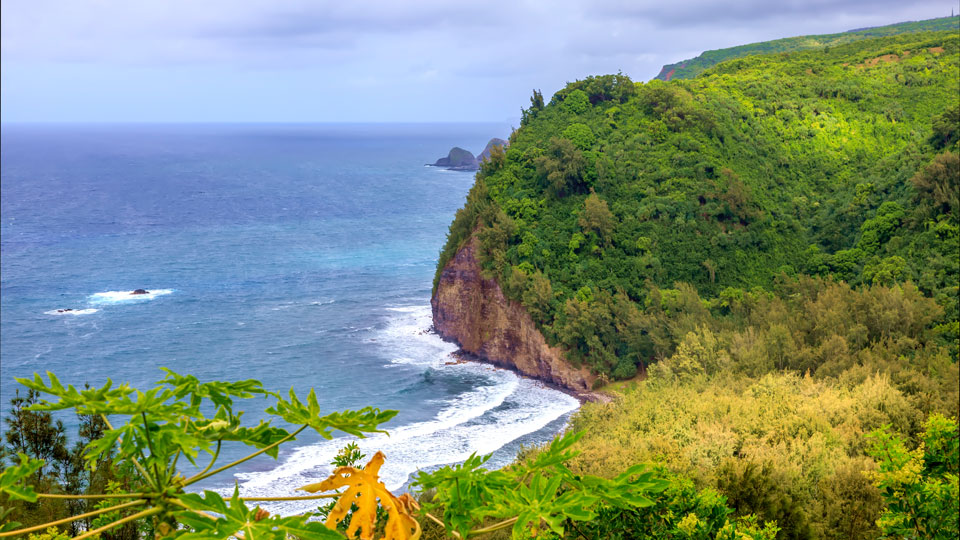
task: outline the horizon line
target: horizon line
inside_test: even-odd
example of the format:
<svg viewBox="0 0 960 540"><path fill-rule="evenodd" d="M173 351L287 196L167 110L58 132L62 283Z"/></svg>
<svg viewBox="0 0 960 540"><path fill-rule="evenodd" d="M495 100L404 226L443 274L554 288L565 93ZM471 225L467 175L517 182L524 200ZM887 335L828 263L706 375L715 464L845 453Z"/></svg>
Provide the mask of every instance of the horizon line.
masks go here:
<svg viewBox="0 0 960 540"><path fill-rule="evenodd" d="M0 120L0 126L17 125L183 125L187 124L198 125L229 124L239 125L262 124L276 125L280 124L284 125L357 124L511 124L513 119L499 120L382 120L378 121L362 120L311 120L307 121L287 120L178 120L174 121L158 120L12 120Z"/></svg>

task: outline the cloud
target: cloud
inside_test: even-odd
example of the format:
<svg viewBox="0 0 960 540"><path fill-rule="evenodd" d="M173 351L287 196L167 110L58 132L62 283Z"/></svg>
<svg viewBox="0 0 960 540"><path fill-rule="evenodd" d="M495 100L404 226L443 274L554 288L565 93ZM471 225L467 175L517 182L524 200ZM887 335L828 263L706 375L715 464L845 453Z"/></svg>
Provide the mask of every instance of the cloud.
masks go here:
<svg viewBox="0 0 960 540"><path fill-rule="evenodd" d="M868 19L872 18L884 21L878 24L887 24L904 20L896 17L919 12L932 12L936 6L928 0L745 0L734 1L694 0L668 2L643 0L599 0L595 5L595 11L599 16L609 19L640 19L659 26L673 28L705 25L732 24L737 27L754 26L761 21L791 21L798 23L809 20L823 21L828 20ZM947 15L951 6L951 2L941 2L942 17ZM938 15L927 15L920 18L934 17Z"/></svg>
<svg viewBox="0 0 960 540"><path fill-rule="evenodd" d="M469 3L444 0L156 0L3 0L0 4L3 118L142 120L180 118L200 120L294 118L305 120L364 120L480 120L515 115L535 87L550 95L571 80L620 70L638 81L654 77L662 65L694 56L701 51L802 34L827 33L949 14L950 4L915 0L809 0L716 2L708 0L496 0Z"/></svg>
<svg viewBox="0 0 960 540"><path fill-rule="evenodd" d="M128 63L182 62L244 60L244 56L257 58L283 51L295 54L299 51L341 51L362 48L364 43L388 36L401 40L425 32L439 30L463 31L499 25L498 14L482 4L467 5L437 0L422 0L415 2L393 2L366 0L343 2L296 0L264 0L237 2L223 0L142 2L107 0L92 2L65 2L53 0L10 0L2 3L2 50L5 58L62 61L116 61Z"/></svg>

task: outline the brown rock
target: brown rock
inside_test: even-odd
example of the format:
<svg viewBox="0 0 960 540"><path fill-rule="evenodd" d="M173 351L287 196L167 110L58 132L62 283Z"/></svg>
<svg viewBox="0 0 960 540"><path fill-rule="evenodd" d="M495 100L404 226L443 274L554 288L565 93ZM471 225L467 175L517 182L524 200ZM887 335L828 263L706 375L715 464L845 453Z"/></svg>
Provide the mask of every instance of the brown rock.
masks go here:
<svg viewBox="0 0 960 540"><path fill-rule="evenodd" d="M566 362L561 349L549 346L532 319L519 303L508 300L495 280L482 278L480 267L476 258L477 238L471 238L444 267L435 293L431 301L435 329L442 337L456 342L465 351L495 365L508 368L528 376L577 392L589 391L595 378L587 369L577 369Z"/></svg>
<svg viewBox="0 0 960 540"><path fill-rule="evenodd" d="M147 290L143 289L142 289L136 289L129 294L134 295L150 294Z"/></svg>

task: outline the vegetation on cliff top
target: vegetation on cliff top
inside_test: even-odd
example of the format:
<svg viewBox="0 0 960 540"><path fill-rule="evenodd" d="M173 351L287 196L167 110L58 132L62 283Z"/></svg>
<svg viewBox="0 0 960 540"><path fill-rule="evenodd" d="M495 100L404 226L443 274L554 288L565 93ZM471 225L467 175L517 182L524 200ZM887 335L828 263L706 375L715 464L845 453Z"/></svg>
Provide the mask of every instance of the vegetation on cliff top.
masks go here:
<svg viewBox="0 0 960 540"><path fill-rule="evenodd" d="M602 381L633 378L611 404L586 404L572 424L586 432L571 470L598 475L628 463L652 461L699 489L718 493L738 516L776 524L778 538L956 537L958 372L958 287L960 279L960 34L953 30L863 40L819 50L741 58L717 65L691 80L637 84L618 74L580 80L557 92L547 104L536 91L510 146L484 164L441 252L438 273L468 237L477 236L483 271L528 311L550 343L562 347L569 362L590 367ZM646 517L614 511L584 535L602 538L604 526L639 527ZM713 538L696 511L671 530L678 537ZM949 443L932 442L931 433L941 433Z"/></svg>
<svg viewBox="0 0 960 540"><path fill-rule="evenodd" d="M920 21L913 21L878 27L860 29L834 34L799 36L743 45L722 49L707 51L696 57L672 64L664 65L656 79L668 81L674 79L687 79L695 77L711 67L728 60L761 54L770 54L828 47L865 39L908 33L936 31L957 30L960 23L960 16L952 16Z"/></svg>
<svg viewBox="0 0 960 540"><path fill-rule="evenodd" d="M480 259L489 276L497 278L508 297L522 301L550 342L564 346L572 363L584 363L603 375L630 378L638 367L671 354L678 341L658 345L646 318L671 309L682 281L708 299L709 309L720 317L731 303L753 291L772 291L776 283L803 275L827 277L856 287L873 285L897 288L908 282L941 307L931 324L931 342L957 351L958 209L958 34L945 32L914 34L858 42L822 51L745 58L722 64L694 80L635 84L622 75L587 78L558 91L547 106L529 108L506 153L496 153L482 166L465 208L459 211L440 257L439 270L471 233L480 237Z"/></svg>

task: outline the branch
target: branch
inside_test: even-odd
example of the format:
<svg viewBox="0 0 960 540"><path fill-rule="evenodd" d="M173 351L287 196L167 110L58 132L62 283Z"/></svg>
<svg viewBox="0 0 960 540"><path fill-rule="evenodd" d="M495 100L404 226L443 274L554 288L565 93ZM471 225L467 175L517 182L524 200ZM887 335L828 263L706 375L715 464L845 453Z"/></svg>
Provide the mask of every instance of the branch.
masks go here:
<svg viewBox="0 0 960 540"><path fill-rule="evenodd" d="M183 487L219 473L251 459L293 438L309 426L304 424L294 432L289 434L276 442L261 449L245 457L213 470L205 473L199 473L184 481L181 485Z"/></svg>
<svg viewBox="0 0 960 540"><path fill-rule="evenodd" d="M570 524L577 532L580 536L581 537L586 540L590 540L589 539L583 532L579 527L574 520L568 518L567 520Z"/></svg>
<svg viewBox="0 0 960 540"><path fill-rule="evenodd" d="M154 507L123 518L105 526L92 530L74 538L74 540L81 540L94 537L106 531L128 522L158 514L163 512L163 509L158 507Z"/></svg>
<svg viewBox="0 0 960 540"><path fill-rule="evenodd" d="M71 522L124 508L142 505L147 502L145 498L102 509L96 510L62 519L45 523L32 527L5 532L0 533L0 537L7 537L25 534L32 532L45 530L47 528Z"/></svg>

